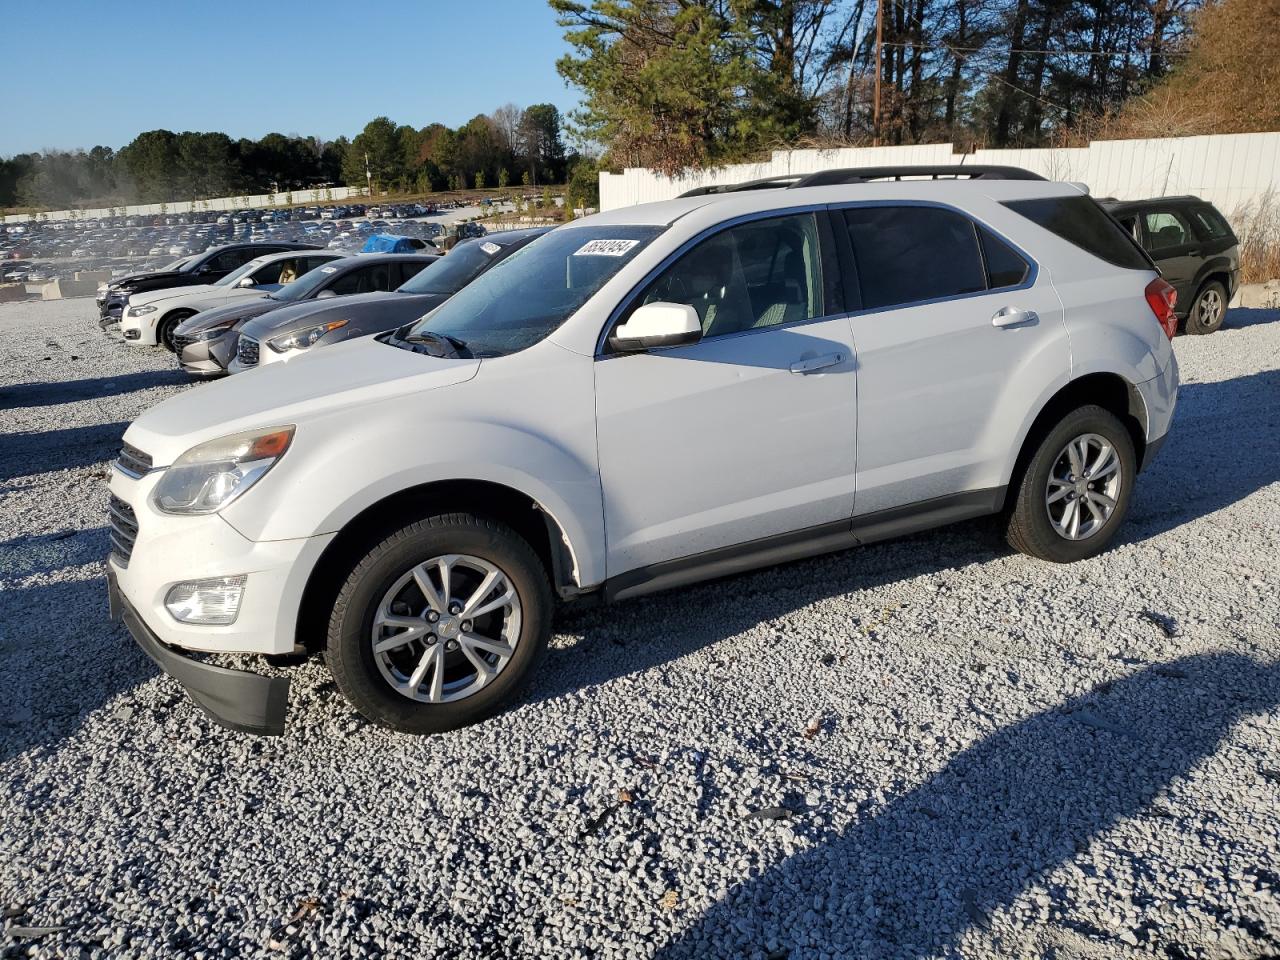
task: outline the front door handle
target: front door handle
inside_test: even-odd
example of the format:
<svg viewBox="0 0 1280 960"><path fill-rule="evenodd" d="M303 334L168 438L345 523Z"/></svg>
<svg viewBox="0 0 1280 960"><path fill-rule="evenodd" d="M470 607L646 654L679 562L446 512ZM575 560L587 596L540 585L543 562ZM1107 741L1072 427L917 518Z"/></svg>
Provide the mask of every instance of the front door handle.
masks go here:
<svg viewBox="0 0 1280 960"><path fill-rule="evenodd" d="M1037 323L1039 319L1038 315L1035 311L1018 309L1011 307L1005 307L998 311L992 318L991 322L994 327L1009 327L1019 325L1029 325Z"/></svg>
<svg viewBox="0 0 1280 960"><path fill-rule="evenodd" d="M839 364L843 358L839 352L816 357L794 361L790 366L790 372L798 374L806 374Z"/></svg>

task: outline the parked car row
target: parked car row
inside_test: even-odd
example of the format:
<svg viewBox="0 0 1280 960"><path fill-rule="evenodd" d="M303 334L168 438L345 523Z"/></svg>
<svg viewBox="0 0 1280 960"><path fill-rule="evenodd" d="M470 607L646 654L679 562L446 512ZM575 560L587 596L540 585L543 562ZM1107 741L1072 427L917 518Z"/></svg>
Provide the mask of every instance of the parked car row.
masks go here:
<svg viewBox="0 0 1280 960"><path fill-rule="evenodd" d="M170 264L163 270L127 276L103 286L98 296L99 324L132 345L163 346L175 352L181 368L195 378L214 378L288 360L315 347L389 331L422 316L489 268L545 232L545 228L504 232L491 239L478 238L461 243L429 273L427 269L442 260L427 241L407 236L371 235L365 248L404 252L351 254L295 242L249 242L223 245Z"/></svg>

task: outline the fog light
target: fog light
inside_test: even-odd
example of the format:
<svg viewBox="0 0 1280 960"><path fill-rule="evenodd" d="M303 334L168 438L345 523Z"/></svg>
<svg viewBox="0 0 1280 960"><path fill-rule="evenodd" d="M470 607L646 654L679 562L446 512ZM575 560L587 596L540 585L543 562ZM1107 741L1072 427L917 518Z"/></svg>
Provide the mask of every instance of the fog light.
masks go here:
<svg viewBox="0 0 1280 960"><path fill-rule="evenodd" d="M246 576L241 575L179 583L171 587L166 596L165 604L171 615L179 622L210 625L229 625L236 620L243 595Z"/></svg>
<svg viewBox="0 0 1280 960"><path fill-rule="evenodd" d="M124 331L123 335L126 340L134 340L139 339L141 330L137 329L129 329Z"/></svg>

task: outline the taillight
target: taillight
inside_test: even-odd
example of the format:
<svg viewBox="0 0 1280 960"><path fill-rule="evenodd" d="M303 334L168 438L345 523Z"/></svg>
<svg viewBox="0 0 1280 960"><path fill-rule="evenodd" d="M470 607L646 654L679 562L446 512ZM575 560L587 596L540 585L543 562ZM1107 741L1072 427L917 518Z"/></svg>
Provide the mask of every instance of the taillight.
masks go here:
<svg viewBox="0 0 1280 960"><path fill-rule="evenodd" d="M1156 278L1151 281L1145 289L1144 293L1147 303L1169 339L1173 339L1177 331L1178 321L1175 311L1177 293L1174 287L1166 281L1160 278Z"/></svg>

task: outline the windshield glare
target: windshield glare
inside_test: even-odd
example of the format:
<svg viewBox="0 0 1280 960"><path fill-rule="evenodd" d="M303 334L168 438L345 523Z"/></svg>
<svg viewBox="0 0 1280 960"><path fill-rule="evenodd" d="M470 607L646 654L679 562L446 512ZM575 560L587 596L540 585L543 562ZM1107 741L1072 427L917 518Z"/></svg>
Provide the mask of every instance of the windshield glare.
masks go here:
<svg viewBox="0 0 1280 960"><path fill-rule="evenodd" d="M179 259L161 268L161 272L188 272L194 268L200 258L193 256Z"/></svg>
<svg viewBox="0 0 1280 960"><path fill-rule="evenodd" d="M284 301L299 301L307 299L311 296L337 272L332 263L326 263L311 270L268 295L270 299Z"/></svg>
<svg viewBox="0 0 1280 960"><path fill-rule="evenodd" d="M413 325L407 336L430 332L462 341L473 356L499 355L520 351L547 337L665 229L661 227L602 225L554 230L537 239L494 266Z"/></svg>
<svg viewBox="0 0 1280 960"><path fill-rule="evenodd" d="M259 258L247 262L228 274L213 283L214 286L228 287L232 286L242 278L261 266L265 262L263 258Z"/></svg>
<svg viewBox="0 0 1280 960"><path fill-rule="evenodd" d="M445 256L417 274L398 288L398 292L414 294L438 294L453 295L473 279L501 253L501 248L490 242L482 240L470 240L458 245ZM489 250L482 249L488 243Z"/></svg>

